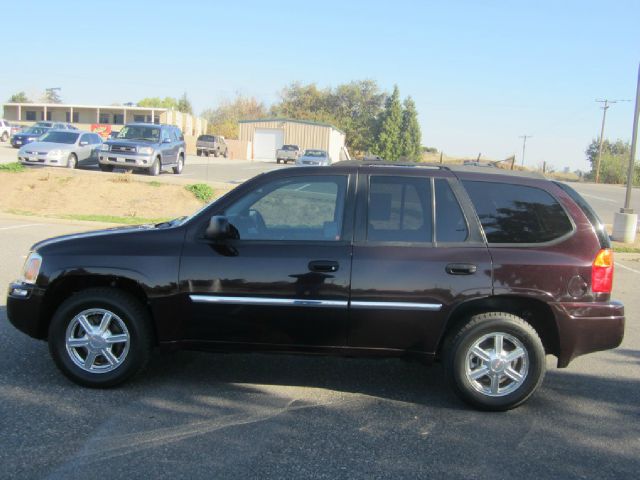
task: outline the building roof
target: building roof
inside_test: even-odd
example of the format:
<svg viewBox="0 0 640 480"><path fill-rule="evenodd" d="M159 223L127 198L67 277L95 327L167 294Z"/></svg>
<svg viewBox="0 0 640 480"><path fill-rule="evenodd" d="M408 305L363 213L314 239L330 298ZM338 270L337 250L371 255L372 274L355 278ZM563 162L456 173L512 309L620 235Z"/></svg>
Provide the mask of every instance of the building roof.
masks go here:
<svg viewBox="0 0 640 480"><path fill-rule="evenodd" d="M63 108L93 109L115 110L142 111L147 111L152 110L160 112L167 111L171 109L160 107L142 107L136 106L114 105L89 105L67 104L45 103L14 103L10 102L3 104L3 107L11 106L30 107Z"/></svg>
<svg viewBox="0 0 640 480"><path fill-rule="evenodd" d="M320 122L308 120L302 120L287 118L274 117L274 118L253 119L243 120L239 120L238 123L251 123L274 122L288 122L295 123L306 124L331 128L341 133L345 134L345 132L331 124Z"/></svg>

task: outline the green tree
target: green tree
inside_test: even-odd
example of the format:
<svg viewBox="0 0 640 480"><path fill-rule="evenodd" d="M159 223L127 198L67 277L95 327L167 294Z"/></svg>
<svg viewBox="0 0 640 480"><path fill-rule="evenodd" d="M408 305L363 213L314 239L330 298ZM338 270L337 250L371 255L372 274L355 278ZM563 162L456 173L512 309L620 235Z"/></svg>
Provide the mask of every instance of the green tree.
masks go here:
<svg viewBox="0 0 640 480"><path fill-rule="evenodd" d="M345 131L347 147L355 154L364 154L368 151L373 149L376 139L379 119L384 110L386 94L380 90L376 82L372 80L361 80L339 85L331 93L327 101L328 108L334 117L336 126Z"/></svg>
<svg viewBox="0 0 640 480"><path fill-rule="evenodd" d="M63 103L58 91L60 90L57 88L47 88L44 92L41 98L44 103L57 104Z"/></svg>
<svg viewBox="0 0 640 480"><path fill-rule="evenodd" d="M8 102L13 103L31 103L31 100L29 99L24 91L21 91L14 94L9 98Z"/></svg>
<svg viewBox="0 0 640 480"><path fill-rule="evenodd" d="M185 92L181 98L177 101L176 110L177 110L183 113L193 114L193 111L192 106L189 100L188 100L186 92Z"/></svg>
<svg viewBox="0 0 640 480"><path fill-rule="evenodd" d="M400 96L398 87L394 86L393 92L386 102L385 106L385 110L381 120L379 135L375 149L375 153L384 159L395 161L399 159L402 153L401 136L403 117L402 106L400 100Z"/></svg>
<svg viewBox="0 0 640 480"><path fill-rule="evenodd" d="M282 90L280 94L280 102L272 106L271 111L272 115L278 117L283 117L300 120L308 120L329 123L335 123L335 118L330 110L330 103L331 91L328 89L319 89L315 83L304 85L298 82L294 82Z"/></svg>
<svg viewBox="0 0 640 480"><path fill-rule="evenodd" d="M418 119L418 115L415 103L411 97L407 97L404 102L404 106L402 124L401 149L401 156L409 160L416 161L420 160L422 151L421 144L421 131Z"/></svg>
<svg viewBox="0 0 640 480"><path fill-rule="evenodd" d="M228 100L224 101L214 109L205 110L202 115L208 122L208 132L234 139L238 138L238 120L266 118L268 116L268 112L264 104L255 98L237 94L233 100Z"/></svg>
<svg viewBox="0 0 640 480"><path fill-rule="evenodd" d="M140 100L137 105L141 107L154 108L160 108L177 109L178 102L175 98L169 97L165 97L163 100L159 97L148 97Z"/></svg>
<svg viewBox="0 0 640 480"><path fill-rule="evenodd" d="M627 182L628 165L630 154L630 147L629 143L619 139L613 142L606 139L603 141L602 156L600 166L600 181L604 183L622 184ZM591 172L585 177L591 180L595 179L595 174L597 163L599 144L599 139L593 139L586 151L587 160L591 163ZM640 183L640 167L636 163L633 182L637 185Z"/></svg>

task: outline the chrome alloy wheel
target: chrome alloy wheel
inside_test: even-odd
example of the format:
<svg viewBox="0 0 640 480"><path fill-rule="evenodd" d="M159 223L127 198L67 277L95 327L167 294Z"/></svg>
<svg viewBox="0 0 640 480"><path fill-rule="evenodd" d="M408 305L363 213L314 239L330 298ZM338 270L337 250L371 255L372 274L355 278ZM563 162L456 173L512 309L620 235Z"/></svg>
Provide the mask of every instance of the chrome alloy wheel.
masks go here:
<svg viewBox="0 0 640 480"><path fill-rule="evenodd" d="M475 390L490 397L499 397L507 395L518 389L526 379L529 368L529 355L522 342L512 335L500 332L492 332L481 337L471 345L466 354L465 370L466 378Z"/></svg>
<svg viewBox="0 0 640 480"><path fill-rule="evenodd" d="M67 327L65 339L66 351L75 365L90 373L105 373L115 370L123 363L129 351L130 337L128 330L124 322L114 313L105 309L95 308L82 311L73 318Z"/></svg>

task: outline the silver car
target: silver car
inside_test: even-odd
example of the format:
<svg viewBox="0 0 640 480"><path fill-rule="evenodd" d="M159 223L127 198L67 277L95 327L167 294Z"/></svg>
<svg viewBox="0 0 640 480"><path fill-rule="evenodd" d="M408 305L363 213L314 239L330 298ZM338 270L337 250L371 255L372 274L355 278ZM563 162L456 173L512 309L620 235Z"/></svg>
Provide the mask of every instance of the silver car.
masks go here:
<svg viewBox="0 0 640 480"><path fill-rule="evenodd" d="M314 149L307 149L302 156L298 157L296 161L296 166L326 166L331 165L331 159L326 151L322 150Z"/></svg>
<svg viewBox="0 0 640 480"><path fill-rule="evenodd" d="M68 130L50 130L36 141L23 146L18 153L18 159L23 164L55 166L74 168L80 165L97 164L102 143L101 137L96 133Z"/></svg>

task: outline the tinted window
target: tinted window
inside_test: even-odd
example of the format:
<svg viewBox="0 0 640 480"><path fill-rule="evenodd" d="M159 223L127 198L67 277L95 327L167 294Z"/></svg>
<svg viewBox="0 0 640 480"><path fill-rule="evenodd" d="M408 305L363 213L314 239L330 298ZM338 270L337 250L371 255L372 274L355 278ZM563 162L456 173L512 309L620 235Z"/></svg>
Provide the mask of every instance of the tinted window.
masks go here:
<svg viewBox="0 0 640 480"><path fill-rule="evenodd" d="M431 197L431 187L428 179L402 177L370 176L368 207L367 241L424 242L432 242Z"/></svg>
<svg viewBox="0 0 640 480"><path fill-rule="evenodd" d="M466 221L460 206L448 181L443 179L435 179L435 186L436 216L436 242L462 242L466 240L468 236L468 230Z"/></svg>
<svg viewBox="0 0 640 480"><path fill-rule="evenodd" d="M58 131L50 131L40 138L40 141L44 142L48 142L66 144L73 144L77 141L79 134L70 132Z"/></svg>
<svg viewBox="0 0 640 480"><path fill-rule="evenodd" d="M81 136L80 141L81 142L87 142L87 144L91 144L91 137L89 134L85 134Z"/></svg>
<svg viewBox="0 0 640 480"><path fill-rule="evenodd" d="M558 238L572 230L572 225L560 204L548 193L538 188L501 183L470 181L462 181L475 207L489 243L539 243L548 241Z"/></svg>
<svg viewBox="0 0 640 480"><path fill-rule="evenodd" d="M299 177L272 182L248 194L224 212L232 224L237 228L241 239L276 240L313 240L336 241L341 239L342 221L347 180L346 176L316 176L312 177Z"/></svg>

